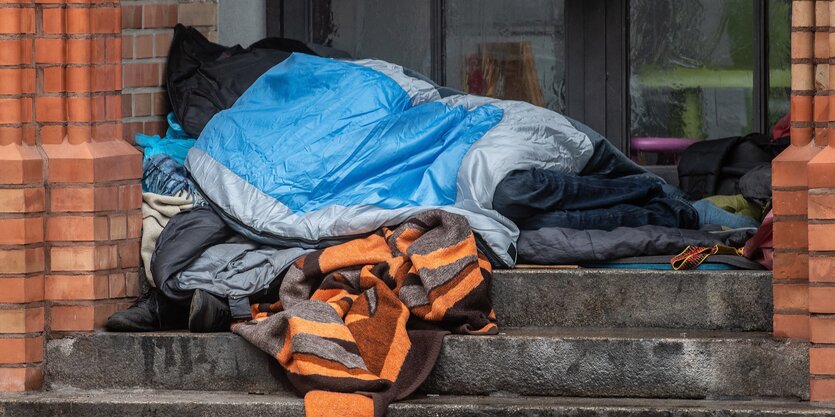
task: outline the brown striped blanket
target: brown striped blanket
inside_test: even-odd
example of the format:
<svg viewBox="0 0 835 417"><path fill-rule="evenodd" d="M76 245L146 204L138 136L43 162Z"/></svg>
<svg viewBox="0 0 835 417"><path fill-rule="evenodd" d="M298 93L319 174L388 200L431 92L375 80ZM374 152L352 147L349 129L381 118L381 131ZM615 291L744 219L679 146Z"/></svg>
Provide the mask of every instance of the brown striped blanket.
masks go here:
<svg viewBox="0 0 835 417"><path fill-rule="evenodd" d="M439 210L429 210L392 229L385 228L370 236L311 253L297 260L287 273L280 287L279 303L258 307L255 320L233 326L233 331L276 358L285 369L289 380L304 395L306 416L384 416L388 403L408 396L425 380L437 360L443 336L449 332L469 334L496 334L498 330L489 295L489 288L492 275L490 262L477 250L475 237L465 218Z"/></svg>

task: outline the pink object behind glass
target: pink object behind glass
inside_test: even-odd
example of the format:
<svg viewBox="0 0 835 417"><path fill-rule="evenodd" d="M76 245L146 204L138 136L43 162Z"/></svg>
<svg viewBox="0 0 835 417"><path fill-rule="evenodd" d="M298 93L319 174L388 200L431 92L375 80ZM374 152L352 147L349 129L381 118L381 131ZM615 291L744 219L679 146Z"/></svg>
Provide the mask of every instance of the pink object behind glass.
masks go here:
<svg viewBox="0 0 835 417"><path fill-rule="evenodd" d="M640 163L639 157L640 153L659 153L658 164L677 164L682 152L688 147L698 141L693 139L683 138L647 137L634 137L630 143L630 158L634 161Z"/></svg>
<svg viewBox="0 0 835 417"><path fill-rule="evenodd" d="M774 127L772 131L772 140L774 140L785 137L789 136L791 128L790 121L790 114L787 114L777 122Z"/></svg>

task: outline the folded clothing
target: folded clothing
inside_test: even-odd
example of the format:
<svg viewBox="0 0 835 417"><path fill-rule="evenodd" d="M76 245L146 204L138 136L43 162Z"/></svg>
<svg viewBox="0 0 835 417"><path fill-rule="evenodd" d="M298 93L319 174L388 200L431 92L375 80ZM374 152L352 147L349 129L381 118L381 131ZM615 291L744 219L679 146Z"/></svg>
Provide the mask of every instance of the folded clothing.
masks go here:
<svg viewBox="0 0 835 417"><path fill-rule="evenodd" d="M183 165L168 155L163 153L157 153L143 160L143 174L141 183L143 192L172 196L183 194L190 197L195 191L195 187Z"/></svg>
<svg viewBox="0 0 835 417"><path fill-rule="evenodd" d="M181 303L189 303L195 290L200 289L220 297L228 298L233 318L251 317L249 297L256 295L270 287L295 259L310 251L298 248L280 249L251 242L234 233L210 207L202 206L178 214L171 219L159 235L150 263L150 267L155 285L166 297Z"/></svg>
<svg viewBox="0 0 835 417"><path fill-rule="evenodd" d="M771 201L772 195L772 168L770 163L758 165L739 179L739 191L747 200L755 203L761 206L765 206Z"/></svg>
<svg viewBox="0 0 835 417"><path fill-rule="evenodd" d="M611 231L595 230L581 230L551 227L521 232L518 242L518 254L520 263L549 264L577 264L613 261L619 259L641 256L664 255L671 257L679 253L687 246L710 246L721 244L741 248L756 230L748 229L717 233L656 226L643 226L634 228L627 227L617 228Z"/></svg>
<svg viewBox="0 0 835 417"><path fill-rule="evenodd" d="M498 184L493 201L493 208L516 223L521 230L533 230L545 227L556 227L574 229L612 230L619 227L635 227L651 225L692 229L698 227L698 213L686 199L670 194L665 190L663 181L657 178L639 175L615 179L572 175L553 170L535 169L513 171Z"/></svg>
<svg viewBox="0 0 835 417"><path fill-rule="evenodd" d="M184 193L174 196L163 195L146 192L142 194L143 201L142 206L143 223L140 254L142 259L146 278L152 288L156 286L153 277L151 269L151 258L158 239L160 235L172 217L181 212L191 209L194 203L193 197L185 195Z"/></svg>

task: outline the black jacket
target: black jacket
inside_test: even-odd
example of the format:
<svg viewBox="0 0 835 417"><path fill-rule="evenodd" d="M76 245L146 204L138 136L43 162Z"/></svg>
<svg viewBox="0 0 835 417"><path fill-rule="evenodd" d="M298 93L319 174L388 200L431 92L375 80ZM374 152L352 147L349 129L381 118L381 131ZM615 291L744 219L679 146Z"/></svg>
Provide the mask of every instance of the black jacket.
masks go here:
<svg viewBox="0 0 835 417"><path fill-rule="evenodd" d="M198 137L212 116L220 111L230 108L241 95L262 75L268 70L284 60L294 52L317 55L300 41L280 38L267 38L257 42L245 49L240 46L227 47L211 42L195 29L178 24L175 29L166 69L166 85L172 109L185 132L194 137Z"/></svg>
<svg viewBox="0 0 835 417"><path fill-rule="evenodd" d="M692 201L715 195L733 195L740 194L739 184L740 178L755 168L764 164L770 164L771 160L786 146L785 142L771 141L769 137L761 134L751 134L744 137L736 137L698 142L687 148L684 152L678 166L679 180L679 185Z"/></svg>

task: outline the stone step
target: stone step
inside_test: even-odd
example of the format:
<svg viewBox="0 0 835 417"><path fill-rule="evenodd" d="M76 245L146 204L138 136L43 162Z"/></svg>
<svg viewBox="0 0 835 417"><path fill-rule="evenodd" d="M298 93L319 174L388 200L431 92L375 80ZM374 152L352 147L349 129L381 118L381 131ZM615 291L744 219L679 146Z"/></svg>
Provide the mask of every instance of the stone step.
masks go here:
<svg viewBox="0 0 835 417"><path fill-rule="evenodd" d="M509 327L621 327L666 328L756 331L772 331L772 276L770 272L736 271L666 271L583 269L568 270L516 269L495 272L492 289L493 302L500 324Z"/></svg>
<svg viewBox="0 0 835 417"><path fill-rule="evenodd" d="M508 391L523 395L602 397L696 398L787 397L808 399L808 344L803 342L774 341L769 333L746 333L697 330L568 328L522 328L504 330L502 335L491 337L452 336L447 338L435 368L422 389L430 393L457 394L487 394L499 391Z"/></svg>
<svg viewBox="0 0 835 417"><path fill-rule="evenodd" d="M414 398L392 404L387 411L387 417L454 417L477 416L481 417L522 416L556 417L561 416L604 417L686 417L723 416L746 417L822 417L835 415L835 409L823 405L783 401L721 401L605 398L599 399L531 397L414 396ZM41 392L32 394L0 394L0 416L29 417L109 417L113 416L136 417L152 415L158 417L186 417L209 416L217 417L304 416L302 399L288 394L252 395L230 392L160 391L108 391Z"/></svg>
<svg viewBox="0 0 835 417"><path fill-rule="evenodd" d="M498 336L450 336L446 338L437 365L421 389L425 393L475 395L508 392L520 395L598 397L687 398L809 398L808 344L795 341L774 341L768 333L753 333L648 329L506 328ZM186 333L119 334L113 333L95 333L50 340L47 345L47 379L53 388L101 389L116 388L174 389L262 392L278 392L289 390L278 363L236 335L227 333L195 335Z"/></svg>

